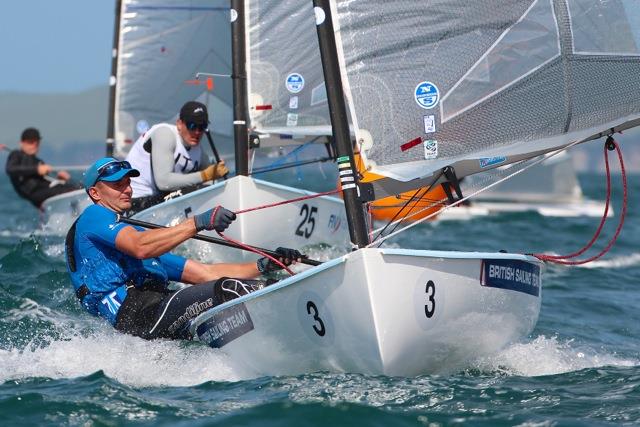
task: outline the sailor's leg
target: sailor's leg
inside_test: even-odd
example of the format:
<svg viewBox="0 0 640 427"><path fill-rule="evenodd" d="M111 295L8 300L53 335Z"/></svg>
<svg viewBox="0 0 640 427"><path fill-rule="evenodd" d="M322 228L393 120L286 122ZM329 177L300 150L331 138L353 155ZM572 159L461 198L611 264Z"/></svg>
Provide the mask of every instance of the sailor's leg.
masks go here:
<svg viewBox="0 0 640 427"><path fill-rule="evenodd" d="M227 278L223 278L216 281L185 287L169 295L160 306L157 318L149 332L149 338L191 339L188 329L190 322L206 310L264 287L265 283L254 280L242 280Z"/></svg>

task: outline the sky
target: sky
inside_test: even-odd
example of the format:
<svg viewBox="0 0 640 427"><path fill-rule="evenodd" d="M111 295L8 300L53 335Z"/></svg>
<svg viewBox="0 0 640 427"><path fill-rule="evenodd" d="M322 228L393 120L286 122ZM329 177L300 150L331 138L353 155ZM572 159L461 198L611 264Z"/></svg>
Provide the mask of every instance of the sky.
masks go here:
<svg viewBox="0 0 640 427"><path fill-rule="evenodd" d="M108 84L110 71L115 8L115 0L4 0L2 4L2 12L0 16L0 54L2 59L0 69L0 91L9 91L39 93L74 93L96 86Z"/></svg>

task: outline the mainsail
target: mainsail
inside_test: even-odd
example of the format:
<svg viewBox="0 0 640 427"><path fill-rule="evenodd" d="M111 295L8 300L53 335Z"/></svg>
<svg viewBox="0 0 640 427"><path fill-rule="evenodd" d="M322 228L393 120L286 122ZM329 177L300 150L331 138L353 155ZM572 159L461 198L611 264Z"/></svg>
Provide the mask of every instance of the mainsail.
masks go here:
<svg viewBox="0 0 640 427"><path fill-rule="evenodd" d="M114 156L125 157L134 141L152 125L161 122L174 122L180 107L186 101L196 99L208 105L214 133L227 138L232 135L232 93L231 82L228 77L202 78L195 81L195 76L199 73L230 75L231 71L231 46L228 2L223 0L190 0L186 1L164 0L122 0L120 12L117 73L112 83L116 85L114 128Z"/></svg>
<svg viewBox="0 0 640 427"><path fill-rule="evenodd" d="M484 1L450 0L426 1L331 1L346 95L356 135L361 143L367 166L374 172L401 181L432 176L446 166L453 165L459 177L548 152L610 131L617 131L640 124L640 2L633 0L488 0Z"/></svg>
<svg viewBox="0 0 640 427"><path fill-rule="evenodd" d="M248 0L246 9L247 18L247 51L249 103L252 130L261 135L261 146L283 145L292 139L296 144L314 137L331 135L331 127L322 67L319 54L318 40L315 32L309 30L315 28L315 18L312 3L308 0L290 0L285 3L279 0Z"/></svg>

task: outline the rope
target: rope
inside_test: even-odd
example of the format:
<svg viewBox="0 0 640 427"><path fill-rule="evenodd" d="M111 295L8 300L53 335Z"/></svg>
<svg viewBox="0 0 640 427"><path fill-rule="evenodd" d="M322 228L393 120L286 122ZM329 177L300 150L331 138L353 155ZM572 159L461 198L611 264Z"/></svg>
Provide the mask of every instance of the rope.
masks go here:
<svg viewBox="0 0 640 427"><path fill-rule="evenodd" d="M593 237L583 248L576 252L566 255L561 255L531 254L535 257L543 261L565 265L581 265L596 260L608 252L618 238L623 225L627 209L627 204L628 192L626 174L621 150L618 144L612 137L608 137L604 147L605 162L607 185L605 210L599 225ZM610 240L605 248L595 255L586 259L570 261L569 259L577 257L587 251L593 245L600 235L607 218L607 215L610 203L611 191L611 180L608 153L609 149L615 149L617 153L621 169L621 174L623 186L623 205L619 222L614 235Z"/></svg>
<svg viewBox="0 0 640 427"><path fill-rule="evenodd" d="M235 212L236 214L240 214L249 212L278 206L296 202L329 195L338 193L342 190L338 189L334 189L326 192L318 193L305 196L297 198L274 203L241 210Z"/></svg>
<svg viewBox="0 0 640 427"><path fill-rule="evenodd" d="M216 233L222 238L241 247L246 250L252 252L256 253L260 255L269 259L281 267L291 275L293 276L295 273L291 270L283 263L277 259L265 253L254 247L245 244L241 242L231 238L225 235L221 232L216 230ZM212 227L213 225L214 219L221 206L216 206L210 217L210 223Z"/></svg>

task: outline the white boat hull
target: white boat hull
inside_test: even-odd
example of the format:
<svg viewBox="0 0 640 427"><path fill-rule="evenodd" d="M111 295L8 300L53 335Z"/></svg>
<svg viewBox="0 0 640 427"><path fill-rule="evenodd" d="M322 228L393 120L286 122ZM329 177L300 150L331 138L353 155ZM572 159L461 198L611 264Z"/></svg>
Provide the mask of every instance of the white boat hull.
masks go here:
<svg viewBox="0 0 640 427"><path fill-rule="evenodd" d="M313 245L348 246L348 227L342 200L334 197L323 196L315 198L240 214L231 226L225 231L225 235L244 243L268 249L275 249L278 245L300 249ZM172 225L219 205L236 212L242 210L285 201L315 194L315 193L241 176L237 176L152 207L136 214L132 218L161 225ZM243 259L255 259L257 255L231 248L192 241L187 245L207 248L206 258L212 261L237 261ZM202 232L207 235L218 237L215 232Z"/></svg>
<svg viewBox="0 0 640 427"><path fill-rule="evenodd" d="M363 249L325 263L259 291L208 310L193 321L191 328L197 338L213 347L220 347L236 361L242 362L259 373L273 375L325 371L411 376L426 373L444 372L465 367L470 360L492 353L530 333L536 324L540 307L540 262L531 257L498 253L467 253L378 249ZM519 290L494 287L496 278L487 279L481 270L491 267L491 262L524 269L518 274L522 282L511 281ZM522 273L527 269L534 271L533 275Z"/></svg>

